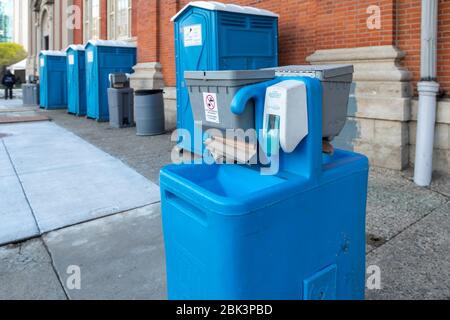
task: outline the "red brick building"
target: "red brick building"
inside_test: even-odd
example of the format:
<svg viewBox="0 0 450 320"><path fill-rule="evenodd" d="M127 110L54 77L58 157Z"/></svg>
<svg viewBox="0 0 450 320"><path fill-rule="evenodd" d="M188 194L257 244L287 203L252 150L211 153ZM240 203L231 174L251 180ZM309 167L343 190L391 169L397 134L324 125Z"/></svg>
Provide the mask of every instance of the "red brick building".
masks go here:
<svg viewBox="0 0 450 320"><path fill-rule="evenodd" d="M280 15L280 64L297 64L306 63L306 58L317 50L336 48L346 48L387 45L394 45L406 54L403 65L412 72L415 83L419 80L421 0L383 0L379 1L359 0L322 1L318 0L289 0L285 1L263 0L224 0L221 2L252 6L270 10ZM132 0L132 36L137 40L139 48L139 62L150 62L159 61L163 66L164 79L168 86L174 85L173 28L170 18L186 5L190 1L176 0ZM450 1L439 0L439 76L438 80L444 90L450 91ZM381 9L381 29L370 30L367 26L367 20L371 14L367 12L368 7L376 5ZM100 0L101 14L101 39L108 38L107 0ZM74 42L78 44L84 43L83 30L74 30ZM73 3L83 8L83 0L74 0Z"/></svg>
<svg viewBox="0 0 450 320"><path fill-rule="evenodd" d="M421 17L421 0L230 0L221 1L266 9L279 14L279 46L280 65L314 63L351 63L355 65L355 91L352 97L353 102L349 116L349 125L340 142L368 155L374 164L388 168L403 169L414 161L414 152L417 105L415 86L420 79ZM165 87L169 122L173 123L175 94L174 29L170 19L190 1L183 0L72 0L73 4L81 8L83 24L73 31L73 43L82 44L93 37L105 39L122 39L136 42L138 46L138 62L134 82L136 87ZM442 90L437 118L435 166L438 170L450 171L450 102L446 99L450 90L450 0L439 0L438 81ZM127 26L122 29L119 21Z"/></svg>

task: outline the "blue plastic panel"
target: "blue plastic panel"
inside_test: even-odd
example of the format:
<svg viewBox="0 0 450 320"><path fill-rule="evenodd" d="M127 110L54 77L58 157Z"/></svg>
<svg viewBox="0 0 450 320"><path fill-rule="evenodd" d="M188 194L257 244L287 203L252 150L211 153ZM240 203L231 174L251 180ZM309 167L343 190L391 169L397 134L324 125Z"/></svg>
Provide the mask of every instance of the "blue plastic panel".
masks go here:
<svg viewBox="0 0 450 320"><path fill-rule="evenodd" d="M189 96L184 78L184 71L213 70L245 70L278 66L278 19L273 17L257 16L229 12L213 11L195 7L191 7L178 17L175 21L175 40L177 83L177 128L186 130L185 135L180 131L179 143L182 148L199 154L203 152L201 131L195 126ZM201 30L201 40L197 37L192 41L185 41L185 29ZM200 141L197 146L193 144L194 137L198 137Z"/></svg>
<svg viewBox="0 0 450 320"><path fill-rule="evenodd" d="M65 56L55 56L40 54L40 58L39 62L40 66L40 97L41 95L40 104L41 108L50 109L63 109L67 108L67 62Z"/></svg>
<svg viewBox="0 0 450 320"><path fill-rule="evenodd" d="M312 277L304 281L304 300L336 300L337 296L337 265L332 265L319 272Z"/></svg>
<svg viewBox="0 0 450 320"><path fill-rule="evenodd" d="M317 187L310 189L310 183L294 176L284 180L280 177L269 181L256 173L250 183L247 179L249 174L242 175L242 171L254 171L249 167L230 166L226 169L213 166L199 166L190 174L191 166L166 167L161 174L162 210L167 262L168 293L170 299L283 299L296 300L303 299L304 281L316 272L332 264L339 266L340 275L336 282L336 299L364 299L365 269L365 217L367 182L367 162L362 156L346 153L342 160L334 162L334 168L326 172L327 178L322 180ZM231 192L227 185L242 185ZM348 176L342 176L338 171L346 172ZM201 177L208 177L207 184ZM250 186L251 182L259 187Z"/></svg>
<svg viewBox="0 0 450 320"><path fill-rule="evenodd" d="M85 55L85 52L81 50L75 50L71 48L67 52L67 57L68 93L68 112L75 115L81 116L85 116L87 112L86 85ZM70 58L71 55L74 58Z"/></svg>
<svg viewBox="0 0 450 320"><path fill-rule="evenodd" d="M109 121L109 115L107 91L109 85L109 74L121 72L126 73L133 73L133 68L136 64L136 48L120 47L98 46L89 43L86 47L86 71L87 93L87 116L98 121Z"/></svg>

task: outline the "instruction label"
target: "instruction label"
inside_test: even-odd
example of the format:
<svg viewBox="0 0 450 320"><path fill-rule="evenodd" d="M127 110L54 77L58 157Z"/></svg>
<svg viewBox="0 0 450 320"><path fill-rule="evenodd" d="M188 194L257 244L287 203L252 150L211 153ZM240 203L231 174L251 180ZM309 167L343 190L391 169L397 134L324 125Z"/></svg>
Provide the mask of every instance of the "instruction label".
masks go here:
<svg viewBox="0 0 450 320"><path fill-rule="evenodd" d="M43 67L45 66L45 60L46 59L42 58L40 60L40 66Z"/></svg>
<svg viewBox="0 0 450 320"><path fill-rule="evenodd" d="M68 58L69 65L74 65L75 62L74 55L69 55Z"/></svg>
<svg viewBox="0 0 450 320"><path fill-rule="evenodd" d="M184 47L200 46L203 44L202 39L202 26L200 25L194 25L190 26L184 27Z"/></svg>
<svg viewBox="0 0 450 320"><path fill-rule="evenodd" d="M91 63L94 61L94 53L92 51L88 51L87 54L87 60L90 64Z"/></svg>
<svg viewBox="0 0 450 320"><path fill-rule="evenodd" d="M216 93L203 93L204 103L205 117L207 122L209 122L219 124L220 122L219 111L217 101L217 97Z"/></svg>

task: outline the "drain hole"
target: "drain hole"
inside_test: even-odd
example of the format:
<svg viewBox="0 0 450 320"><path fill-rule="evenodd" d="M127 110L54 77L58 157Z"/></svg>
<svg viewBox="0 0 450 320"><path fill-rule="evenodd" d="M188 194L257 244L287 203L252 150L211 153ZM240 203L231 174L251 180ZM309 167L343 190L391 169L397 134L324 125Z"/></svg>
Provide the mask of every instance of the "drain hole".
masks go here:
<svg viewBox="0 0 450 320"><path fill-rule="evenodd" d="M377 236L372 234L368 234L367 237L367 243L372 246L376 248L380 247L386 243L387 241L385 238Z"/></svg>

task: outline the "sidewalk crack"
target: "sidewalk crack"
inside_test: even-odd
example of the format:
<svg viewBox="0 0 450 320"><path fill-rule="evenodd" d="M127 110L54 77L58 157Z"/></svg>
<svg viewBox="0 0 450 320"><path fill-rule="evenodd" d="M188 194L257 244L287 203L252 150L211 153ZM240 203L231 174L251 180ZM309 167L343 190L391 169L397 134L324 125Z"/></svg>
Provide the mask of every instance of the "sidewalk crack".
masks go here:
<svg viewBox="0 0 450 320"><path fill-rule="evenodd" d="M39 236L50 258L53 271L55 274L67 300L70 300L69 296L66 290L62 280L57 271L54 261L53 257L42 235L43 234L38 223L35 213L33 209L26 193L24 187L10 153L3 139L1 139L3 145L6 153L9 159L9 161L19 182L21 189L26 201L32 215L40 236ZM21 251L22 245L20 245L19 254Z"/></svg>
<svg viewBox="0 0 450 320"><path fill-rule="evenodd" d="M10 153L3 139L1 139L4 148L14 172L16 177L17 178L21 188L23 194L31 213L35 224L37 229L39 233L39 235L42 234L42 233L34 211L32 207L23 185L22 180L21 180L16 167L13 161Z"/></svg>
<svg viewBox="0 0 450 320"><path fill-rule="evenodd" d="M367 252L367 255L371 254L387 245L388 244L393 240L397 238L402 234L427 218L443 207L447 206L450 204L450 200L444 203L444 204L433 209L427 214L425 215L421 218L407 226L394 235L389 239L382 245L378 247L372 249Z"/></svg>
<svg viewBox="0 0 450 320"><path fill-rule="evenodd" d="M67 300L71 300L71 299L68 293L64 284L64 282L57 269L55 263L53 256L45 240L44 236L42 236L41 239L42 243L50 258L53 271L55 274Z"/></svg>

